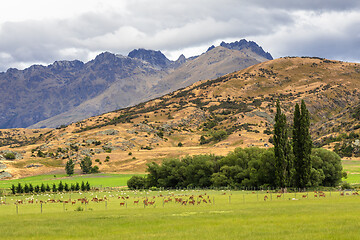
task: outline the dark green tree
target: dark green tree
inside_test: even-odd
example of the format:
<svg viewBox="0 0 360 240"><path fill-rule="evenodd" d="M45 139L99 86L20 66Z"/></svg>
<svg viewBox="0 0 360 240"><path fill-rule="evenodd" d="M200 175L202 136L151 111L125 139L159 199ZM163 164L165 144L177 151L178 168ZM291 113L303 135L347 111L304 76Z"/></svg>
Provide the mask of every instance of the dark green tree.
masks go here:
<svg viewBox="0 0 360 240"><path fill-rule="evenodd" d="M74 174L74 168L75 164L72 159L69 159L66 163L65 169L66 173L66 174L70 176Z"/></svg>
<svg viewBox="0 0 360 240"><path fill-rule="evenodd" d="M86 187L84 182L82 180L81 187L81 191L86 191Z"/></svg>
<svg viewBox="0 0 360 240"><path fill-rule="evenodd" d="M66 192L70 191L69 185L66 183L64 185L64 189Z"/></svg>
<svg viewBox="0 0 360 240"><path fill-rule="evenodd" d="M277 111L275 117L274 134L273 141L274 145L275 161L275 172L276 186L283 188L289 186L290 182L291 167L290 146L288 138L288 130L286 120L286 116L281 111L279 100L277 100L276 107Z"/></svg>
<svg viewBox="0 0 360 240"><path fill-rule="evenodd" d="M23 193L23 191L24 191L22 186L19 182L16 188L16 193Z"/></svg>
<svg viewBox="0 0 360 240"><path fill-rule="evenodd" d="M293 142L294 164L294 175L295 186L300 188L304 188L309 184L311 171L311 154L312 142L311 137L309 131L310 124L309 113L306 107L304 100L302 100L301 105L301 110L298 104L295 105L293 132Z"/></svg>
<svg viewBox="0 0 360 240"><path fill-rule="evenodd" d="M92 162L89 156L84 157L81 161L80 164L80 166L81 168L83 173L87 174L91 172L92 168Z"/></svg>
<svg viewBox="0 0 360 240"><path fill-rule="evenodd" d="M127 186L130 188L128 189L141 189L145 188L145 184L146 180L145 177L136 175L132 176L127 182Z"/></svg>
<svg viewBox="0 0 360 240"><path fill-rule="evenodd" d="M16 188L14 184L12 184L10 188L10 189L13 195L14 194L16 193Z"/></svg>
<svg viewBox="0 0 360 240"><path fill-rule="evenodd" d="M48 183L46 186L46 191L49 192L51 191L51 189Z"/></svg>
<svg viewBox="0 0 360 240"><path fill-rule="evenodd" d="M25 183L24 187L24 191L25 193L29 193L29 186Z"/></svg>
<svg viewBox="0 0 360 240"><path fill-rule="evenodd" d="M29 191L30 193L34 192L34 188L32 184L30 182L29 187Z"/></svg>
<svg viewBox="0 0 360 240"><path fill-rule="evenodd" d="M61 192L64 190L64 186L62 182L61 180L58 186L58 191Z"/></svg>
<svg viewBox="0 0 360 240"><path fill-rule="evenodd" d="M46 190L46 185L45 187L44 183L42 183L40 189L41 192L45 192Z"/></svg>
<svg viewBox="0 0 360 240"><path fill-rule="evenodd" d="M55 183L53 183L52 188L52 192L55 192L53 193L57 192L57 187Z"/></svg>
<svg viewBox="0 0 360 240"><path fill-rule="evenodd" d="M39 185L36 185L34 189L35 194L36 193L39 193L40 192L40 188Z"/></svg>
<svg viewBox="0 0 360 240"><path fill-rule="evenodd" d="M78 182L76 182L75 186L75 190L78 191L80 190L80 186Z"/></svg>

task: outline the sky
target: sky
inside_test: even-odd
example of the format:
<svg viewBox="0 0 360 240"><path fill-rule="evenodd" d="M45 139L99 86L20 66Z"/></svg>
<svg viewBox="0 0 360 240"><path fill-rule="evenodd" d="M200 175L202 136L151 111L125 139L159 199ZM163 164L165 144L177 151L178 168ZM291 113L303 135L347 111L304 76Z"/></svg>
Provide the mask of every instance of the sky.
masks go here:
<svg viewBox="0 0 360 240"><path fill-rule="evenodd" d="M125 56L133 49L142 48L162 51L169 59L176 60L180 54L190 57L203 53L212 45L218 46L221 41L231 42L243 39L255 41L275 58L286 56L315 56L351 62L360 62L360 1L355 0L206 0L57 0L13 0L1 2L0 10L0 71L5 71L9 68L23 69L34 64L48 65L58 60L80 60L86 62L92 59L101 52L107 51Z"/></svg>

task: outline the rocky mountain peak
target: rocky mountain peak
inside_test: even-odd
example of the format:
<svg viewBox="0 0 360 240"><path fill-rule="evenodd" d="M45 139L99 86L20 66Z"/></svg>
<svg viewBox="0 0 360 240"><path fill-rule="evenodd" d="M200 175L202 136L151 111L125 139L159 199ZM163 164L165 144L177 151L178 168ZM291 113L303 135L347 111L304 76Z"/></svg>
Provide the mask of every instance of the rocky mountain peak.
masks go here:
<svg viewBox="0 0 360 240"><path fill-rule="evenodd" d="M168 59L166 57L161 51L148 50L141 48L139 49L135 49L128 54L128 57L133 58L139 59L147 62L155 66L162 68L167 68L171 63L172 62Z"/></svg>
<svg viewBox="0 0 360 240"><path fill-rule="evenodd" d="M224 41L219 45L221 46L229 49L238 50L249 49L255 53L267 59L272 60L273 60L273 58L270 53L266 52L256 43L252 41L248 41L244 39L230 43L225 43ZM211 50L211 47L210 47L208 51Z"/></svg>

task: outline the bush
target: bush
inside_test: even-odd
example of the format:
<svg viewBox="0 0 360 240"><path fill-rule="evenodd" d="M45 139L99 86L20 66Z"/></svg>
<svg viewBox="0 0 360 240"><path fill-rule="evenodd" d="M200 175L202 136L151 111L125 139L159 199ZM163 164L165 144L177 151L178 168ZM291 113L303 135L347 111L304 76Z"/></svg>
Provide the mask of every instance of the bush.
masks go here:
<svg viewBox="0 0 360 240"><path fill-rule="evenodd" d="M100 171L98 166L94 166L91 170L91 173L99 173Z"/></svg>
<svg viewBox="0 0 360 240"><path fill-rule="evenodd" d="M344 190L348 189L352 189L352 187L349 183L344 181L343 183L342 181L341 189Z"/></svg>
<svg viewBox="0 0 360 240"><path fill-rule="evenodd" d="M136 176L132 176L127 182L127 185L129 189L142 189L146 187L146 179L144 177L135 175Z"/></svg>
<svg viewBox="0 0 360 240"><path fill-rule="evenodd" d="M14 160L15 158L15 154L13 153L8 153L3 156L8 160Z"/></svg>

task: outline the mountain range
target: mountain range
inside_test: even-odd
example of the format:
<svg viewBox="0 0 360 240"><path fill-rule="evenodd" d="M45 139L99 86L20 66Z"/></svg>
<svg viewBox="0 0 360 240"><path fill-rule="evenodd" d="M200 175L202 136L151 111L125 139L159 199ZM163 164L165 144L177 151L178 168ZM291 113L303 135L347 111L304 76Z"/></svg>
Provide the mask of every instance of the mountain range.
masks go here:
<svg viewBox="0 0 360 240"><path fill-rule="evenodd" d="M69 158L78 163L84 156L89 156L102 172L144 172L148 163L153 162L161 163L163 159L190 155L203 154L225 155L238 147L272 147L272 134L276 109L275 104L279 98L282 110L287 117L290 136L294 105L304 99L310 114L310 130L314 146L335 150L344 156L359 156L360 152L359 136L360 132L360 64L337 61L314 57L285 57L256 64L245 69L222 76L215 79L198 81L191 85L156 98L136 105L92 117L55 129L11 129L0 131L0 139L3 145L0 149L0 162L7 165L6 172L16 177L47 173L63 172L65 163ZM5 159L9 151L13 151L16 160Z"/></svg>
<svg viewBox="0 0 360 240"><path fill-rule="evenodd" d="M240 70L258 63L271 60L272 56L254 42L243 40L231 43L222 42L218 47L213 46L206 52L198 56L187 58L182 54L176 61L172 61L159 51L140 49L135 49L126 56L105 52L100 54L94 59L86 63L77 60L71 61L57 61L47 66L35 65L23 70L19 70L12 68L0 74L0 109L2 113L0 117L0 129L25 127L32 128L57 127L79 121L86 118L125 107L131 106L166 94L176 90L190 85L200 80L213 79L228 73Z"/></svg>

